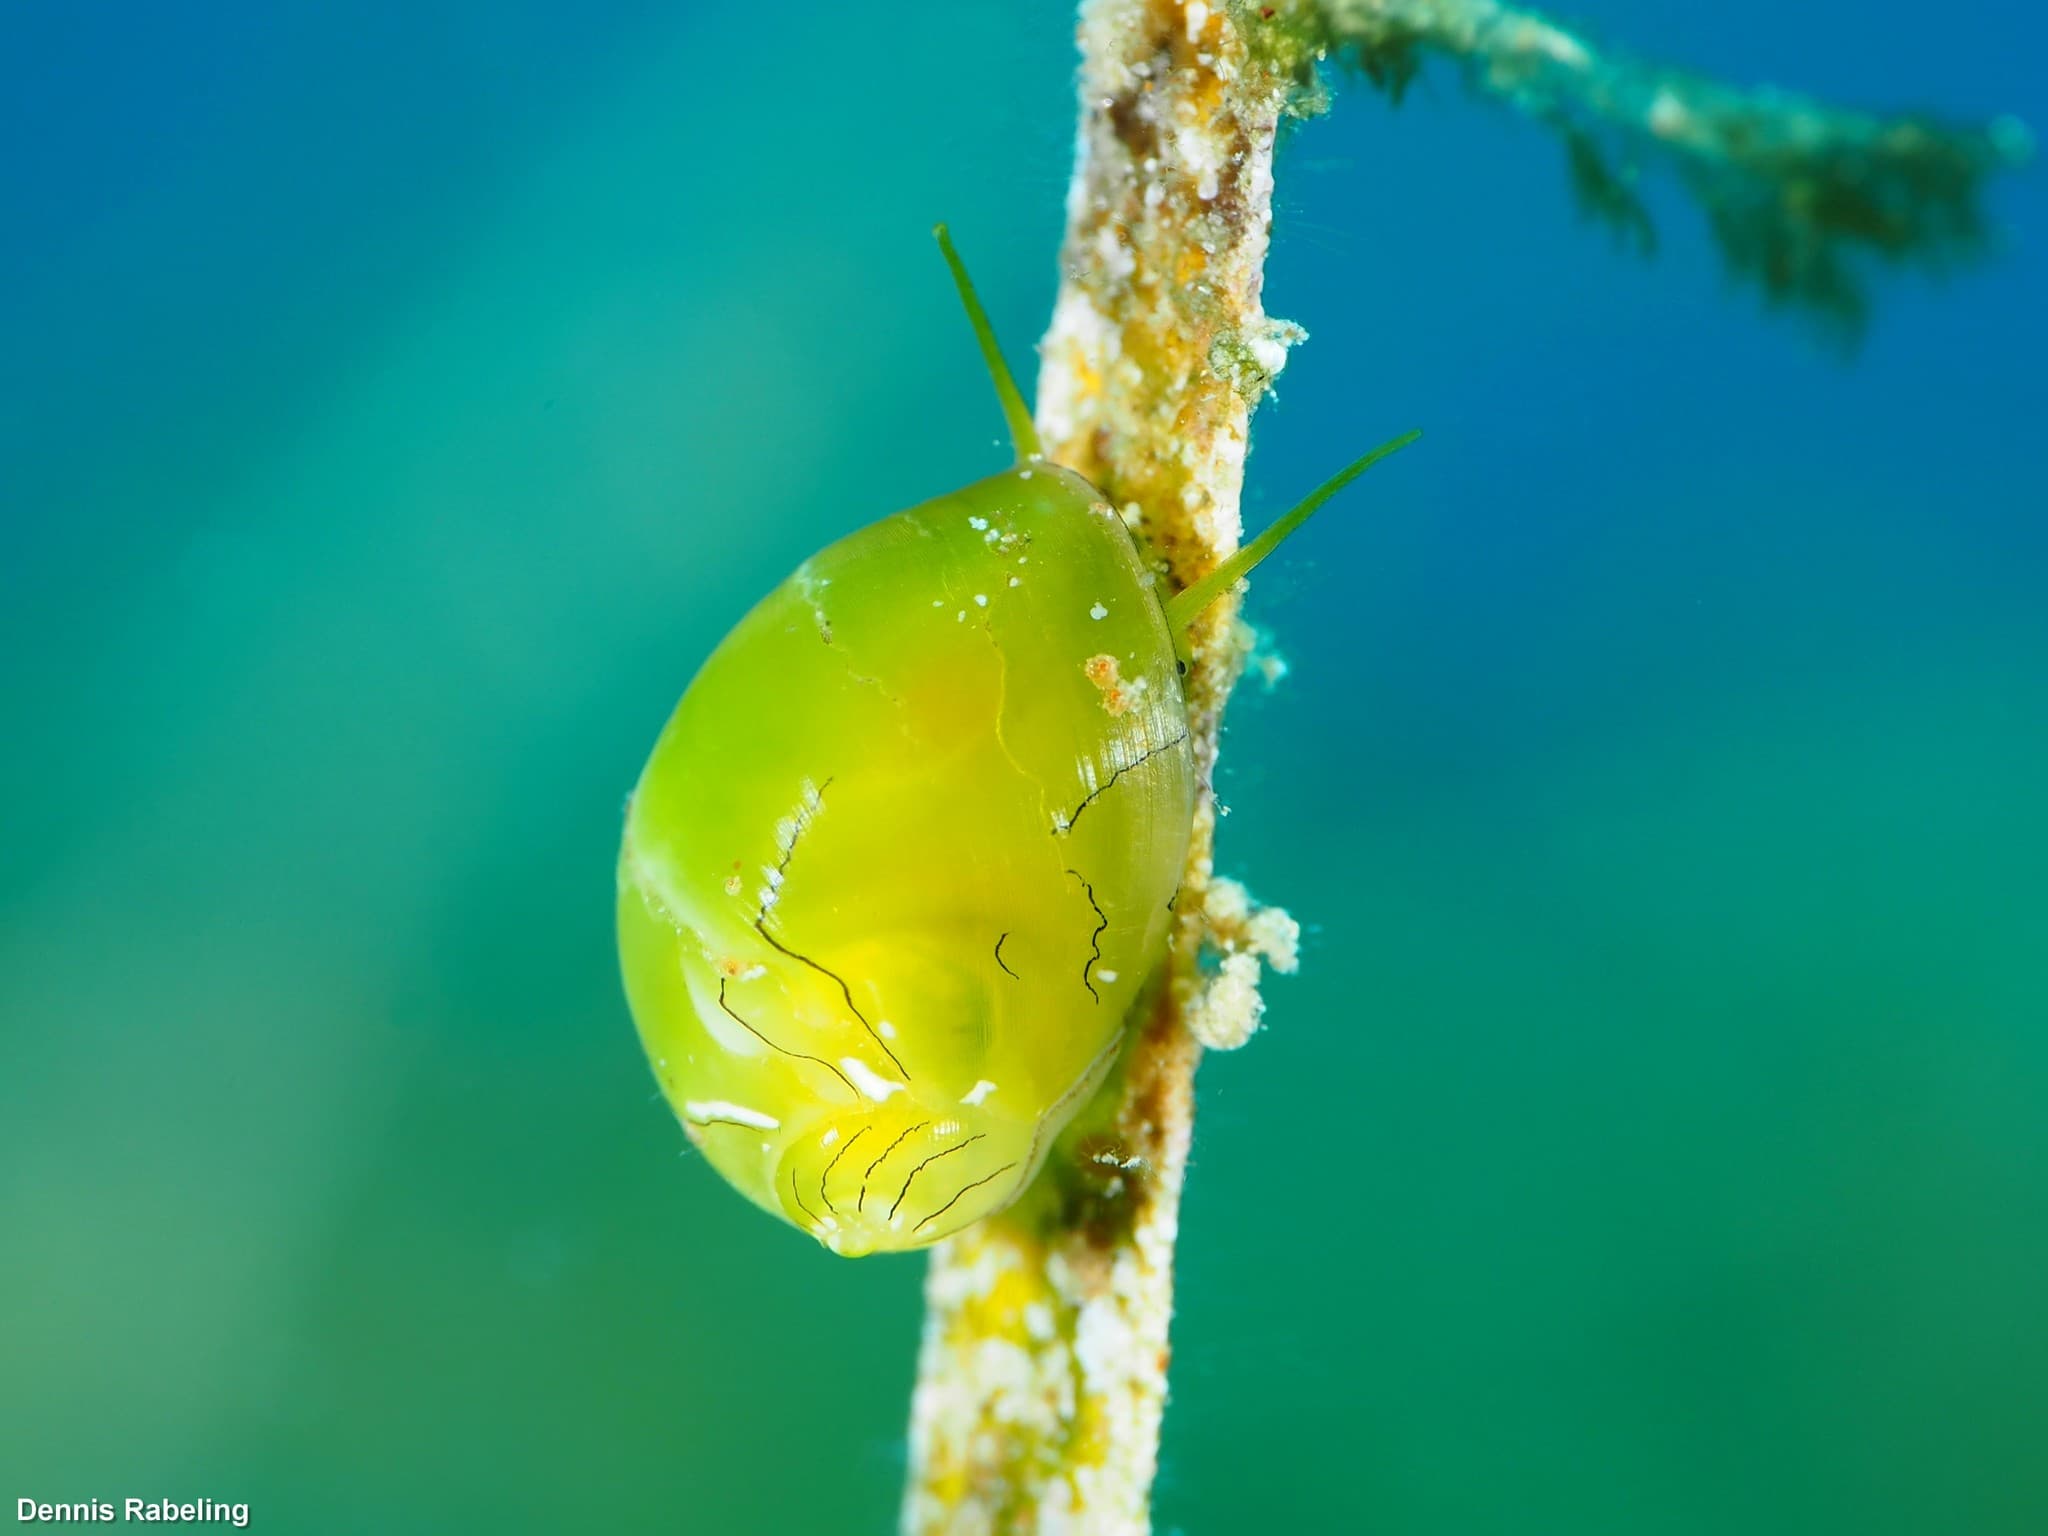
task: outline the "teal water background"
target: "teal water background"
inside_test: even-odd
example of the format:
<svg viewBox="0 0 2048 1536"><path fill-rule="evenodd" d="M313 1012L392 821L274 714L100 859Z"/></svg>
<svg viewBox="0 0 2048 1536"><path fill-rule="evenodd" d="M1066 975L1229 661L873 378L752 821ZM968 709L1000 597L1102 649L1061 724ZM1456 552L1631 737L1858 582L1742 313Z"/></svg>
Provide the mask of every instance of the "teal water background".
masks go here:
<svg viewBox="0 0 2048 1536"><path fill-rule="evenodd" d="M1000 466L999 426L926 230L950 218L1014 351L1047 315L1071 140L1069 29L1063 6L430 5L29 6L0 23L0 722L0 1496L242 1498L272 1531L883 1531L892 1524L918 1319L919 1260L838 1261L748 1209L685 1151L633 1042L610 951L611 864L624 791L690 671L750 601L831 536ZM1268 308L1310 330L1258 425L1247 507L1259 525L1349 454L1413 424L1429 430L1261 574L1252 605L1293 667L1276 693L1247 688L1227 734L1222 862L1309 927L1303 975L1272 987L1269 1031L1204 1069L1159 1506L1161 1532L1973 1533L2048 1531L2048 479L2041 447L2048 199L2038 170L1994 190L2007 253L1950 284L1893 282L1853 366L1724 285L1697 219L1664 189L1662 255L1640 264L1574 220L1556 146L1436 75L1398 113L1360 87L1284 146ZM2048 26L1993 0L1917 5L1579 5L1643 51L1855 101L2048 118L2037 67Z"/></svg>

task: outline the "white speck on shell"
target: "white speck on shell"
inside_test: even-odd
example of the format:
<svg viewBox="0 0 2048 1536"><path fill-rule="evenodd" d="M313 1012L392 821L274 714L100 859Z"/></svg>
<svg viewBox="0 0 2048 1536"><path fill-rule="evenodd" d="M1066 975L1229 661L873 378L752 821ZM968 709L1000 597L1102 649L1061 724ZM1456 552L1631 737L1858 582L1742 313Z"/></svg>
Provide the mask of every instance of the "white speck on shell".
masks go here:
<svg viewBox="0 0 2048 1536"><path fill-rule="evenodd" d="M881 1103L895 1093L904 1091L904 1084L883 1078L857 1057L849 1056L841 1059L839 1064L861 1095Z"/></svg>
<svg viewBox="0 0 2048 1536"><path fill-rule="evenodd" d="M730 1120L760 1130L775 1130L781 1128L779 1120L760 1111L725 1100L690 1101L683 1105L686 1117L700 1123L716 1120Z"/></svg>

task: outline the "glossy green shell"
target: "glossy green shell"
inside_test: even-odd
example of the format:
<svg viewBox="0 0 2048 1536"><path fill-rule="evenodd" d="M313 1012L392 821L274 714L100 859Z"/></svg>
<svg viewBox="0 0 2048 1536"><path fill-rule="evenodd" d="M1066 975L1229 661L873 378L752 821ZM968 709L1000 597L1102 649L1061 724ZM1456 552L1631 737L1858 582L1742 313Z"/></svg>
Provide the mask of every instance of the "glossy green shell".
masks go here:
<svg viewBox="0 0 2048 1536"><path fill-rule="evenodd" d="M844 1255L920 1247L1009 1204L1031 1179L1056 1135L1114 1059L1134 997L1162 959L1191 830L1196 783L1172 635L1149 573L1122 522L1081 477L1037 460L867 526L811 558L746 616L702 667L661 735L631 800L619 868L619 934L626 989L648 1057L689 1136L735 1188Z"/></svg>

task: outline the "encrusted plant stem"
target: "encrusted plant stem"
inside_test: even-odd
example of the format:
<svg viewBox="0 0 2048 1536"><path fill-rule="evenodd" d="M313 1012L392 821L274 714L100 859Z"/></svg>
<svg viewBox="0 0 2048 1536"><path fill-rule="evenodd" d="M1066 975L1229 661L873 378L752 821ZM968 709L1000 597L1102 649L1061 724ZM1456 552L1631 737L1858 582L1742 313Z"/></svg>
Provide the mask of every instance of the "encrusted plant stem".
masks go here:
<svg viewBox="0 0 2048 1536"><path fill-rule="evenodd" d="M1947 264L1987 243L1980 188L1991 172L2026 160L2032 140L2014 120L1976 128L1848 113L1778 92L1742 92L1602 50L1531 10L1484 0L1082 0L1079 135L1056 313L1043 345L1036 419L1048 456L1102 487L1178 588L1194 582L1236 548L1249 414L1300 332L1261 311L1276 128L1317 57L1341 51L1397 97L1427 54L1457 61L1477 86L1564 135L1581 202L1648 245L1650 228L1625 157L1658 154L1677 163L1735 273L1851 332L1864 318L1859 257ZM1143 1536L1165 1402L1173 1259L1200 1053L1240 1043L1258 1026L1260 963L1291 970L1296 930L1284 912L1252 909L1241 887L1212 876L1213 774L1221 710L1244 660L1234 596L1223 598L1196 623L1185 687L1201 788L1169 966L1103 1099L1085 1111L1025 1201L935 1248L911 1430L912 1465L902 1527L909 1536ZM1204 949L1221 958L1205 980Z"/></svg>
<svg viewBox="0 0 2048 1536"><path fill-rule="evenodd" d="M1201 1035L1219 1044L1248 1033L1257 1018L1257 952L1291 966L1291 927L1281 914L1250 915L1236 886L1210 882L1214 803L1210 787L1221 709L1243 661L1233 597L1198 621L1185 685L1201 786L1169 973L1127 1054L1108 1116L1056 1154L1037 1199L940 1244L930 1260L926 1325L911 1424L912 1469L902 1528L919 1536L1062 1532L1070 1536L1135 1536L1146 1531L1166 1384L1173 1258ZM1251 50L1224 6L1196 0L1086 0L1081 13L1080 129L1056 313L1043 345L1036 418L1050 458L1083 474L1108 494L1180 586L1200 576L1236 547L1249 414L1295 333L1266 319L1259 300L1270 213L1272 151L1290 80ZM1219 981L1206 989L1198 958L1206 942L1228 953Z"/></svg>

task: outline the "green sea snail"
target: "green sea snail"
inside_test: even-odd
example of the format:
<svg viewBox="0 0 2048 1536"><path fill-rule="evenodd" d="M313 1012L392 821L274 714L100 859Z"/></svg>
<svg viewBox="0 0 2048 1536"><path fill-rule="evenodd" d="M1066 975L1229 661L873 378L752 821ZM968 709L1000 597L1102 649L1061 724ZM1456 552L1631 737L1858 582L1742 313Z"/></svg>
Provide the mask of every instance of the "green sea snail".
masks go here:
<svg viewBox="0 0 2048 1536"><path fill-rule="evenodd" d="M618 936L625 988L649 1062L691 1141L738 1191L845 1256L921 1247L1008 1205L1032 1179L1054 1138L1114 1063L1132 1002L1161 961L1191 835L1197 782L1180 682L1179 633L1342 485L1414 434L1362 458L1195 586L1165 599L1121 518L1083 477L1047 461L962 264L941 226L938 237L1006 413L1019 461L1008 470L861 528L814 555L740 620L695 676L660 735L629 802L618 869Z"/></svg>

